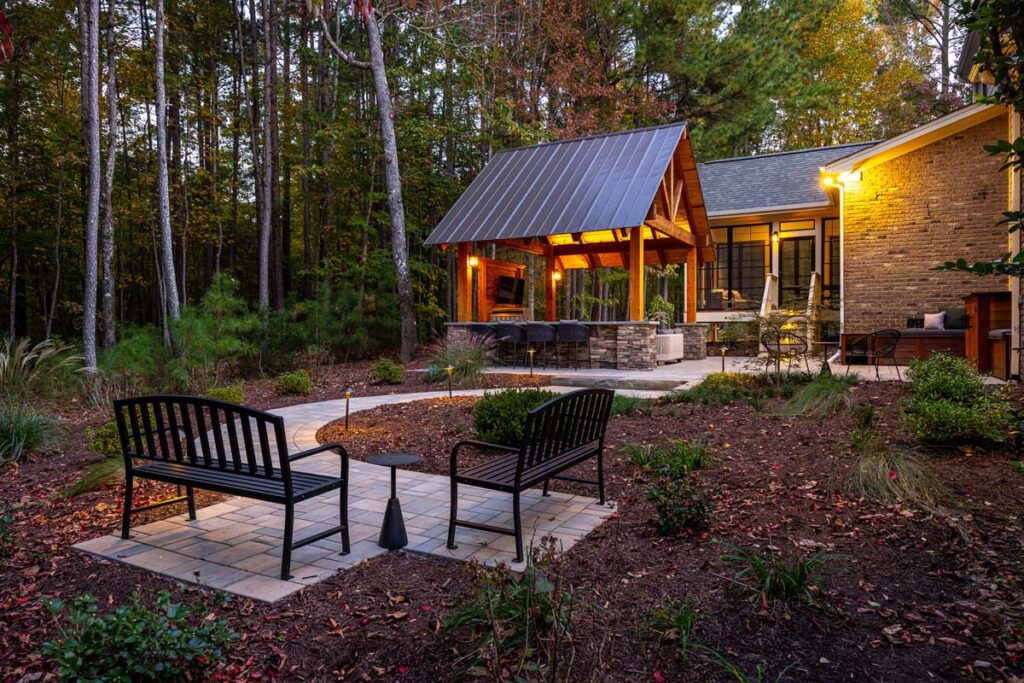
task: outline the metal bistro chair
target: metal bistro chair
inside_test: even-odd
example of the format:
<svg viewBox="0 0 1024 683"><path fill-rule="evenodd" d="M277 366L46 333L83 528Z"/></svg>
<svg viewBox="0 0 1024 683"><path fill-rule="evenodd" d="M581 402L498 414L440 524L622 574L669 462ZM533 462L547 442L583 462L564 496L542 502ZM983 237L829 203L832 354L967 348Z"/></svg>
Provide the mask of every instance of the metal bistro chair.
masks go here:
<svg viewBox="0 0 1024 683"><path fill-rule="evenodd" d="M502 364L514 367L518 358L520 344L525 346L526 340L526 334L523 326L515 323L496 323L495 328L495 337L498 343L498 359Z"/></svg>
<svg viewBox="0 0 1024 683"><path fill-rule="evenodd" d="M797 334L785 332L774 326L770 326L761 333L760 342L767 352L766 373L769 365L774 360L777 375L781 373L781 364L783 360L787 360L787 372L791 372L793 362L799 358L803 358L807 372L810 373L810 369L808 357L808 342Z"/></svg>
<svg viewBox="0 0 1024 683"><path fill-rule="evenodd" d="M879 366L879 361L883 359L890 359L900 381L903 381L895 356L896 349L902 334L898 329L881 329L862 336L846 344L845 351L845 360L847 364L847 375L849 372L850 358L863 358L866 365L873 365L876 371L876 379L880 379Z"/></svg>
<svg viewBox="0 0 1024 683"><path fill-rule="evenodd" d="M541 344L541 353L545 369L548 365L548 342L551 342L555 350L555 367L558 368L558 357L556 337L556 330L554 326L550 324L541 322L524 323L525 336L527 344L527 353L531 348L535 350L537 344Z"/></svg>
<svg viewBox="0 0 1024 683"><path fill-rule="evenodd" d="M581 344L585 345L587 354L586 355L587 366L589 367L590 355L590 340L591 328L578 322L564 321L555 325L556 337L556 349L558 345L571 345L573 351L572 356L574 369L579 369L579 348Z"/></svg>

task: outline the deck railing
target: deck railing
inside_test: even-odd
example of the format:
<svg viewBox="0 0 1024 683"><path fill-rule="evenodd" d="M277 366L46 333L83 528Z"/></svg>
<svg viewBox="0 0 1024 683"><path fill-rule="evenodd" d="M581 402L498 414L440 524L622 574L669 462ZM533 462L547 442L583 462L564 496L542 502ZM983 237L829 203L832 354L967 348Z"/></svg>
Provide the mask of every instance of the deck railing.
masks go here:
<svg viewBox="0 0 1024 683"><path fill-rule="evenodd" d="M770 315L775 306L778 299L778 278L775 274L769 273L766 277L765 285L760 310L760 316L764 318Z"/></svg>

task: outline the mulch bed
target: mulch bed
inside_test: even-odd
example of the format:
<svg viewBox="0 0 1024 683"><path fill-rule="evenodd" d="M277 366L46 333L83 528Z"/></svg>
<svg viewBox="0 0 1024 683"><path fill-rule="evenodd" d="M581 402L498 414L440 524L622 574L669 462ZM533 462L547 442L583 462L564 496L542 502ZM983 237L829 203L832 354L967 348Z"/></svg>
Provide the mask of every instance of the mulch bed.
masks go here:
<svg viewBox="0 0 1024 683"><path fill-rule="evenodd" d="M614 417L609 428L607 469L609 496L619 504L619 513L567 552L565 570L580 601L573 628L573 680L725 680L722 668L698 651L683 663L650 627L650 610L689 597L703 615L694 637L751 675L764 666L767 680L1007 680L1024 673L1024 589L1022 585L1024 478L1010 470L1005 454L976 451L930 455L935 471L957 497L956 523L899 506L847 499L836 488L849 460L848 433L856 424L848 412L825 421L775 417L741 403L719 408L684 405L657 407L652 414ZM448 680L464 669L470 648L464 633L442 634L439 621L473 586L474 570L467 564L397 553L376 558L271 607L238 598L223 605L211 593L69 551L68 544L115 530L121 495L117 486L67 501L55 494L79 475L88 458L74 442L61 453L39 458L6 473L0 484L1 499L17 507L8 563L0 571L0 681L53 672L35 652L55 630L41 600L87 592L115 605L137 589L145 595L166 588L178 598L227 618L244 639L234 646L224 677L231 680ZM703 439L714 453L714 462L698 475L702 485L715 492L716 510L706 533L670 538L656 536L645 475L623 460L617 448L626 443L646 444L669 438ZM350 432L328 425L317 438L341 440L356 458L384 449L409 449L422 455L421 470L447 474L449 446L472 435L472 398L388 405L352 416ZM825 565L823 587L808 600L769 604L732 577L737 570L720 559L732 547L772 549L788 556L824 549L839 556ZM891 440L903 439L897 407L904 388L891 382L855 386L855 398L875 403L878 432ZM246 386L247 401L274 400L261 389ZM554 488L592 494L593 488L560 482Z"/></svg>

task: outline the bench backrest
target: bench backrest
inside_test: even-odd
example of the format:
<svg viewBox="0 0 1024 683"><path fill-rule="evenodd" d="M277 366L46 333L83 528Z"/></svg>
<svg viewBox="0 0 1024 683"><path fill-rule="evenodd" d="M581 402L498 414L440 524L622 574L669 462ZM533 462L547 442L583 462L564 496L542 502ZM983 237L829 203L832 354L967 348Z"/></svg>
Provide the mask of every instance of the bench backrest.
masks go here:
<svg viewBox="0 0 1024 683"><path fill-rule="evenodd" d="M126 466L130 470L132 458L179 464L255 477L283 479L290 483L290 474L283 418L244 406L207 398L182 396L145 396L114 401L114 410Z"/></svg>
<svg viewBox="0 0 1024 683"><path fill-rule="evenodd" d="M615 392L607 389L585 389L566 394L551 400L532 410L528 415L524 430L517 470L519 475L531 468L542 465L547 461L574 451L587 452L601 450Z"/></svg>

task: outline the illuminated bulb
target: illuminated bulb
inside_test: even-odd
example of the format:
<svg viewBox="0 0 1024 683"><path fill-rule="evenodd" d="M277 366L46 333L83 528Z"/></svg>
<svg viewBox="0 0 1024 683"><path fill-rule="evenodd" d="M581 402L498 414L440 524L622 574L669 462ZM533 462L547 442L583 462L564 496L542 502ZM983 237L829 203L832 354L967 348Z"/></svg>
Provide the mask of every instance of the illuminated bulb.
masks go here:
<svg viewBox="0 0 1024 683"><path fill-rule="evenodd" d="M470 268L474 268L478 267L479 263L479 258L476 256L470 256L468 260L468 264Z"/></svg>
<svg viewBox="0 0 1024 683"><path fill-rule="evenodd" d="M556 282L560 281L562 278L562 273L559 271L555 271L552 275L552 279Z"/></svg>

